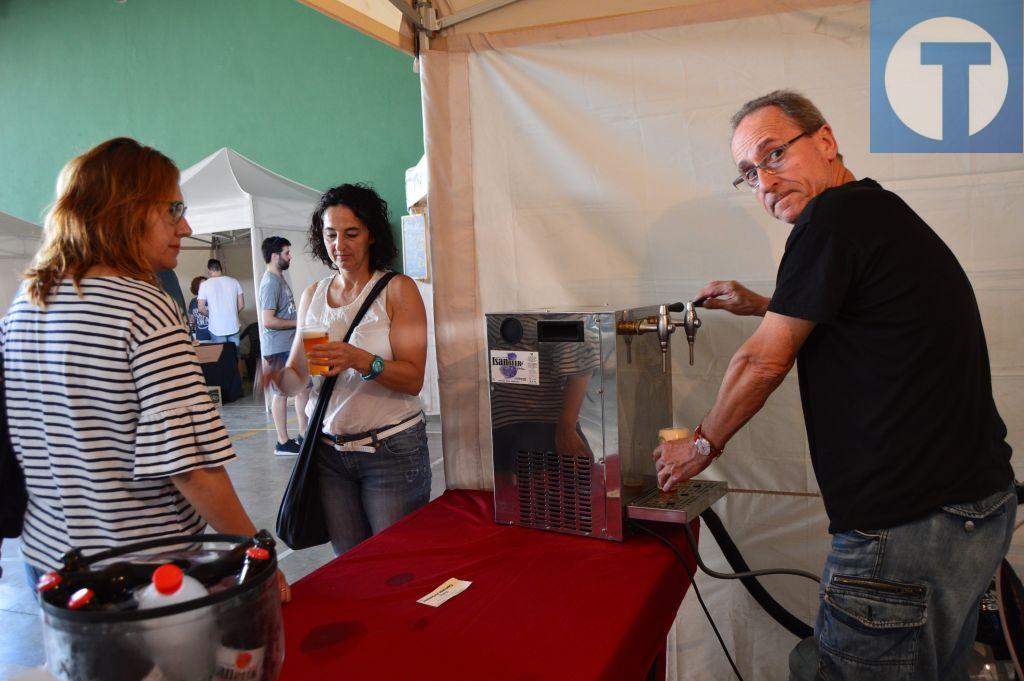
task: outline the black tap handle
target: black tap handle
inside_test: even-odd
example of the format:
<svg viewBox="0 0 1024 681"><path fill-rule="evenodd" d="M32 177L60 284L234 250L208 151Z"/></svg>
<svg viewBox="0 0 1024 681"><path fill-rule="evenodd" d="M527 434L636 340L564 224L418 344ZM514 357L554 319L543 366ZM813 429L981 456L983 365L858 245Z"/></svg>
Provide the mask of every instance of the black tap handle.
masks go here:
<svg viewBox="0 0 1024 681"><path fill-rule="evenodd" d="M667 306L667 310L670 312L682 312L685 308L685 304L682 302L677 302Z"/></svg>

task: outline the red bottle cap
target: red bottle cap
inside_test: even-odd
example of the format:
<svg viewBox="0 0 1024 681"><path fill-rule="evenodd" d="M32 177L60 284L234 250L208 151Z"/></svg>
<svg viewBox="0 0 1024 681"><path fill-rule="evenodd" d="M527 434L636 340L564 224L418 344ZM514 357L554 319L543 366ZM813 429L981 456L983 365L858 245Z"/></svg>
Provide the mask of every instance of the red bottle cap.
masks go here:
<svg viewBox="0 0 1024 681"><path fill-rule="evenodd" d="M54 588L63 581L61 575L54 571L50 571L42 575L37 582L36 586L37 592L43 592Z"/></svg>
<svg viewBox="0 0 1024 681"><path fill-rule="evenodd" d="M82 588L72 594L72 595L69 599L67 607L72 610L76 610L81 608L91 602L95 595L91 589L87 588Z"/></svg>
<svg viewBox="0 0 1024 681"><path fill-rule="evenodd" d="M251 558L258 560L269 560L270 554L267 549L260 547L251 547L246 550L246 555Z"/></svg>
<svg viewBox="0 0 1024 681"><path fill-rule="evenodd" d="M183 574L181 569L177 566L173 564L165 564L156 569L152 575L152 583L157 592L163 595L170 595L176 593L181 587L183 580Z"/></svg>

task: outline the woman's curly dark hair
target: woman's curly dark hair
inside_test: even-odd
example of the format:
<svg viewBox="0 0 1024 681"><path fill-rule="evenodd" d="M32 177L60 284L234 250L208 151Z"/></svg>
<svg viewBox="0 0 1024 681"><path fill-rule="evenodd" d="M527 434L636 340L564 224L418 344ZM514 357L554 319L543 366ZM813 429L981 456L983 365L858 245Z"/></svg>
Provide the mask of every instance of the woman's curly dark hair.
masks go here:
<svg viewBox="0 0 1024 681"><path fill-rule="evenodd" d="M308 235L308 245L311 253L331 269L338 269L332 260L323 241L323 216L328 209L335 206L344 206L350 209L368 229L373 239L369 251L369 258L371 271L390 269L391 264L398 254L390 223L390 216L387 204L371 186L362 183L344 184L329 189L321 197L311 217L311 224Z"/></svg>

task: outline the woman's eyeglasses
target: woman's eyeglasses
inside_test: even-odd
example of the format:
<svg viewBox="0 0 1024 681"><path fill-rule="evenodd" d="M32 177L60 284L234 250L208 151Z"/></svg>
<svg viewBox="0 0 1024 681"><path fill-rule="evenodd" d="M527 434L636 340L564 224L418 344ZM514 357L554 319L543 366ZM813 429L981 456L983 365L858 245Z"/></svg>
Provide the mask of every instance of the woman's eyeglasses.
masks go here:
<svg viewBox="0 0 1024 681"><path fill-rule="evenodd" d="M173 201L169 203L169 211L171 218L171 224L177 224L184 217L188 207L181 201Z"/></svg>

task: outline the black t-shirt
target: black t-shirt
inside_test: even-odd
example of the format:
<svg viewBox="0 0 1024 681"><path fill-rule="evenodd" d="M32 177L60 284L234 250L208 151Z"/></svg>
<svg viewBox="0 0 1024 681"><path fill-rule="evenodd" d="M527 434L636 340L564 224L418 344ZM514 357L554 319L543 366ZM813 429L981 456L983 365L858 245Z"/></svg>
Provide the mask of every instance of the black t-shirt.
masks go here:
<svg viewBox="0 0 1024 681"><path fill-rule="evenodd" d="M890 527L920 518L945 504L976 500L1008 486L1012 478L1007 431L993 401L989 360L979 312L971 284L951 251L931 228L898 197L868 178L824 191L809 203L792 229L777 276L777 286L767 310L817 323L797 357L799 383L812 461L830 521L830 532Z"/></svg>

